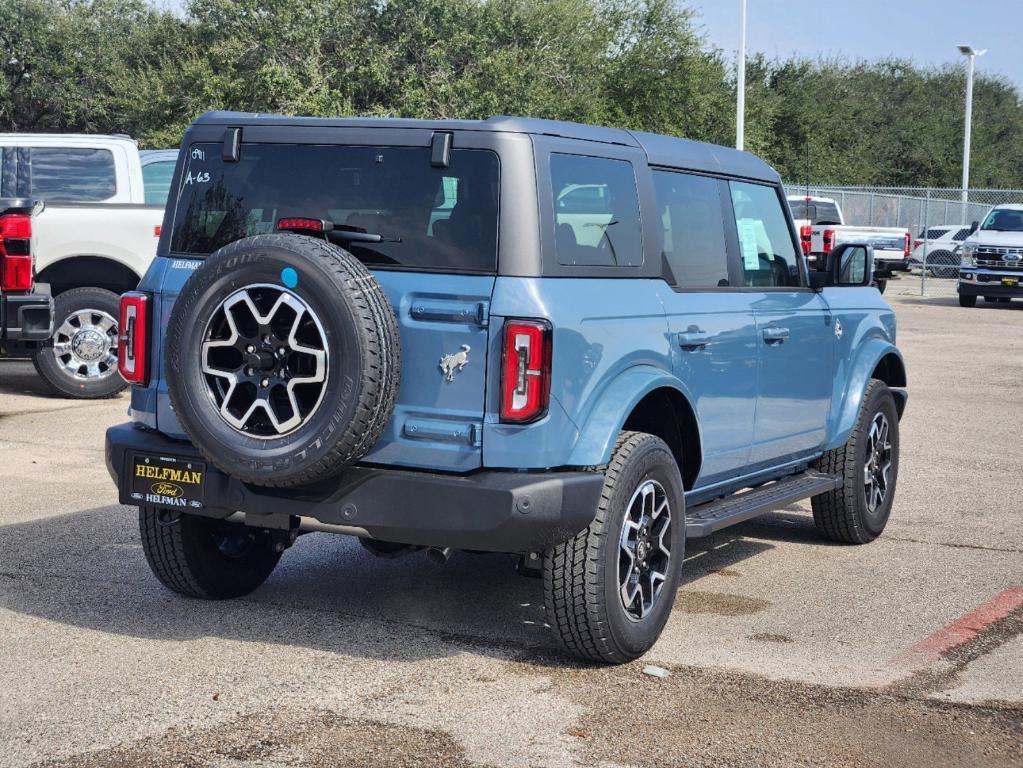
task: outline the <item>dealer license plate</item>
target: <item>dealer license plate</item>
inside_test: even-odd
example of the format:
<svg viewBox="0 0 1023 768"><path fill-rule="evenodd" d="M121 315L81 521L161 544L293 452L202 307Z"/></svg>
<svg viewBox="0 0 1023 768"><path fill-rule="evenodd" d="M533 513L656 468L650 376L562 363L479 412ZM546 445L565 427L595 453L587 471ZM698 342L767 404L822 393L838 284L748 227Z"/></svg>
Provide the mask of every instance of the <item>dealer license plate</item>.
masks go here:
<svg viewBox="0 0 1023 768"><path fill-rule="evenodd" d="M189 459L137 453L131 455L130 468L131 475L130 498L139 504L154 505L178 508L203 508L206 463Z"/></svg>
<svg viewBox="0 0 1023 768"><path fill-rule="evenodd" d="M1018 286L1019 282L1018 278L1002 278L1001 282L1003 286L1013 287Z"/></svg>

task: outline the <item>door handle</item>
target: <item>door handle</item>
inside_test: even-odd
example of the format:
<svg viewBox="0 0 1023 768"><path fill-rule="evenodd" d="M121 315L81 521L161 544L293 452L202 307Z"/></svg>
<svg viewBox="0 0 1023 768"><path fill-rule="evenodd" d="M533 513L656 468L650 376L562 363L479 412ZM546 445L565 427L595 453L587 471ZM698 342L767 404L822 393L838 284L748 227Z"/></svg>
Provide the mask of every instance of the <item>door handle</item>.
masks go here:
<svg viewBox="0 0 1023 768"><path fill-rule="evenodd" d="M708 334L697 328L692 330L678 333L677 337L678 342L682 349L693 351L704 349L709 344L709 338Z"/></svg>
<svg viewBox="0 0 1023 768"><path fill-rule="evenodd" d="M762 335L765 342L769 344L780 344L790 337L790 331L786 328L775 326L770 326L763 329Z"/></svg>

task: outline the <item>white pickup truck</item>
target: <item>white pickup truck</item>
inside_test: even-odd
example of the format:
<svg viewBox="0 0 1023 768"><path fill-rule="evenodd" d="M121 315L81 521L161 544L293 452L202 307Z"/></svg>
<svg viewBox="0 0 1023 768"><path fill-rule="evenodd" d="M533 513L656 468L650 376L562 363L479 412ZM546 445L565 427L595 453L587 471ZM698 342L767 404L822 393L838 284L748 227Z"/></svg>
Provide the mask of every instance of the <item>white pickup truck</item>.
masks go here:
<svg viewBox="0 0 1023 768"><path fill-rule="evenodd" d="M132 139L121 136L22 134L0 134L0 197L30 198L46 202L43 211L33 219L36 287L54 296L53 342L37 350L33 358L39 374L56 389L68 396L92 398L111 396L126 386L116 370L118 295L134 288L154 257L177 151L140 152Z"/></svg>
<svg viewBox="0 0 1023 768"><path fill-rule="evenodd" d="M854 226L846 224L841 209L834 199L824 197L789 195L787 197L800 237L803 253L811 258L827 254L838 245L850 242L865 243L873 246L877 274L882 277L895 271L909 271L911 236L908 229L896 227ZM886 281L882 279L878 281L878 287L883 291Z"/></svg>

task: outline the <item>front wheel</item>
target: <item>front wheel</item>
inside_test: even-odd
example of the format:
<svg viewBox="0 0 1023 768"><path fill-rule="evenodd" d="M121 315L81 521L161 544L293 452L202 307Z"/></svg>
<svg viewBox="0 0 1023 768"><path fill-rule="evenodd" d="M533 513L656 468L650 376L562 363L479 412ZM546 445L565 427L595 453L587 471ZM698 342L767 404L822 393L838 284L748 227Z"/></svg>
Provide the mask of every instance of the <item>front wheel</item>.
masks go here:
<svg viewBox="0 0 1023 768"><path fill-rule="evenodd" d="M37 371L46 382L65 396L87 399L110 397L123 390L127 384L117 371L117 320L119 309L119 295L105 289L85 287L65 291L56 297L54 303L54 328L53 345L36 350L33 361Z"/></svg>
<svg viewBox="0 0 1023 768"><path fill-rule="evenodd" d="M977 302L977 295L969 295L960 293L958 296L959 304L962 307L975 307Z"/></svg>
<svg viewBox="0 0 1023 768"><path fill-rule="evenodd" d="M542 568L547 619L569 652L584 659L606 663L624 663L640 656L656 642L670 614L679 585L685 540L685 509L682 480L673 454L664 442L651 434L623 431L606 469L603 490L593 522L575 537L546 551Z"/></svg>
<svg viewBox="0 0 1023 768"><path fill-rule="evenodd" d="M162 509L139 507L139 526L145 555L152 572L167 588L186 596L207 599L227 599L243 596L258 588L271 574L280 558L283 545L275 540L270 530Z"/></svg>
<svg viewBox="0 0 1023 768"><path fill-rule="evenodd" d="M812 506L815 525L824 537L833 541L857 544L868 543L881 534L889 518L894 497L899 465L899 422L894 399L885 382L872 378L865 392L857 421L849 438L843 446L827 452L818 462L817 469L827 474L840 476L842 484L838 489L813 497Z"/></svg>

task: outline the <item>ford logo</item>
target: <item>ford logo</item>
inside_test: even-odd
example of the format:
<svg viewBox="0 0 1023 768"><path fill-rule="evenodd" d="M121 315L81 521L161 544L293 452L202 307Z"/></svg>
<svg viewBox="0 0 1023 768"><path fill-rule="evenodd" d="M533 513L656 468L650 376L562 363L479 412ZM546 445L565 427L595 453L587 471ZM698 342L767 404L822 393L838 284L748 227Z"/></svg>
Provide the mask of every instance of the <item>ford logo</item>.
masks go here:
<svg viewBox="0 0 1023 768"><path fill-rule="evenodd" d="M1019 252L1011 252L1005 254L1005 261L1019 261L1023 260L1023 255Z"/></svg>
<svg viewBox="0 0 1023 768"><path fill-rule="evenodd" d="M151 490L154 494L167 497L176 498L183 496L184 492L181 487L174 483L164 481L155 483L151 486Z"/></svg>

